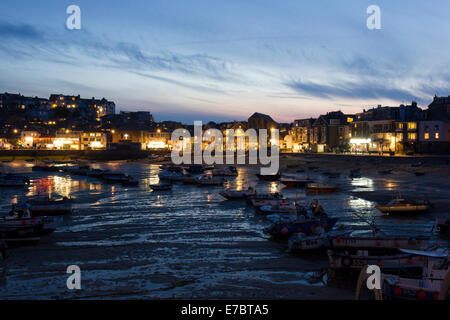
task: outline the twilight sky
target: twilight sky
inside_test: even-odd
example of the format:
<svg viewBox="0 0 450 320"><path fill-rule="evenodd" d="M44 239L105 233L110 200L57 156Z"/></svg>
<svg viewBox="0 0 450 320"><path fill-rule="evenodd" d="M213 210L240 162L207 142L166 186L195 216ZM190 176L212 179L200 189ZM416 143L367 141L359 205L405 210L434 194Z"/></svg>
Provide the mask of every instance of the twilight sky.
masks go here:
<svg viewBox="0 0 450 320"><path fill-rule="evenodd" d="M327 0L176 0L95 0L55 0L33 1L1 0L0 8L0 92L19 92L26 95L48 97L50 93L79 94L83 97L105 97L116 102L117 110L150 110L158 121L171 119L190 123L194 120L245 120L255 111L269 114L277 121L286 122L340 109L345 112L356 112L371 106L407 103L414 99L422 106L426 106L435 94L450 96L450 2L446 0L421 1L417 0L349 0L345 1ZM72 4L80 5L82 30L66 30L66 8ZM368 30L366 26L366 8L373 4L380 6L382 30Z"/></svg>

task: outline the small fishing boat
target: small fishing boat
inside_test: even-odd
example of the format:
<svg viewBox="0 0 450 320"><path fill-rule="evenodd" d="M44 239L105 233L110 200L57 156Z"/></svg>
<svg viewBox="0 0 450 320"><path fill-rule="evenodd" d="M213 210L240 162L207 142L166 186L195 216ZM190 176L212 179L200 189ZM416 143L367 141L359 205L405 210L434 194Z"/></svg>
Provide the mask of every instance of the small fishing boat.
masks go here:
<svg viewBox="0 0 450 320"><path fill-rule="evenodd" d="M349 232L343 231L333 231L325 232L321 226L317 226L313 231L309 231L306 233L296 233L289 238L288 243L288 251L291 253L310 252L310 251L328 248L330 245L331 238L342 235L345 235Z"/></svg>
<svg viewBox="0 0 450 320"><path fill-rule="evenodd" d="M285 200L277 200L275 204L270 204L256 208L259 213L266 214L278 214L295 215L306 214L306 209L302 206L293 201Z"/></svg>
<svg viewBox="0 0 450 320"><path fill-rule="evenodd" d="M275 174L269 175L257 174L256 175L259 180L266 181L276 181L280 179L281 178L281 174L279 173Z"/></svg>
<svg viewBox="0 0 450 320"><path fill-rule="evenodd" d="M267 205L272 205L277 204L279 200L283 200L284 196L278 193L258 194L258 193L252 196L250 196L247 200L248 204L252 205L254 207L259 207Z"/></svg>
<svg viewBox="0 0 450 320"><path fill-rule="evenodd" d="M195 165L189 165L185 170L190 173L193 174L202 174L205 170L205 168L201 165L197 165L193 164Z"/></svg>
<svg viewBox="0 0 450 320"><path fill-rule="evenodd" d="M280 181L282 184L286 186L286 188L303 188L307 186L307 184L315 182L307 177L306 179L285 178L282 178Z"/></svg>
<svg viewBox="0 0 450 320"><path fill-rule="evenodd" d="M18 206L24 208L28 202L29 208L31 212L34 217L45 216L56 216L61 215L68 214L72 213L73 209L73 200L65 197L64 198L55 200L45 199L39 199L37 198L33 199L29 199L24 203Z"/></svg>
<svg viewBox="0 0 450 320"><path fill-rule="evenodd" d="M211 170L212 175L215 176L237 176L238 174L236 167L232 166L229 166L225 168L215 169Z"/></svg>
<svg viewBox="0 0 450 320"><path fill-rule="evenodd" d="M306 233L311 232L318 227L324 228L324 232L329 232L334 226L337 222L339 218L331 218L326 215L322 215L320 218L314 217L308 217L301 215L294 221L286 223L287 222L279 222L271 224L271 225L263 230L264 233L270 235L274 238L283 239L289 239L293 234L300 233Z"/></svg>
<svg viewBox="0 0 450 320"><path fill-rule="evenodd" d="M106 170L96 169L91 169L87 174L87 176L97 178L101 178L106 174L110 173L110 172Z"/></svg>
<svg viewBox="0 0 450 320"><path fill-rule="evenodd" d="M306 189L308 193L332 193L338 190L337 186L335 184L327 183L309 183Z"/></svg>
<svg viewBox="0 0 450 320"><path fill-rule="evenodd" d="M397 198L385 205L377 206L375 207L383 213L392 214L401 213L405 214L406 213L419 213L426 212L430 209L430 205L428 201L423 201L421 202Z"/></svg>
<svg viewBox="0 0 450 320"><path fill-rule="evenodd" d="M177 171L163 170L158 175L161 180L174 181L182 181L182 179L186 177L181 171Z"/></svg>
<svg viewBox="0 0 450 320"><path fill-rule="evenodd" d="M8 175L4 175L0 176L0 187L10 188L19 187L24 187L25 185L30 183L30 179L28 177L20 176L22 175L18 175L6 174Z"/></svg>
<svg viewBox="0 0 450 320"><path fill-rule="evenodd" d="M225 181L226 180L222 177L218 177L210 175L204 174L206 175L202 175L196 178L197 184L201 186L215 186L222 185Z"/></svg>
<svg viewBox="0 0 450 320"><path fill-rule="evenodd" d="M130 177L127 175L123 173L108 173L106 174L105 174L101 177L108 183L112 183L110 184L117 183L123 183L129 181Z"/></svg>
<svg viewBox="0 0 450 320"><path fill-rule="evenodd" d="M450 265L448 249L440 249L433 251L428 251L400 249L402 253L415 256L422 261L422 273L420 277L413 277L405 275L398 275L388 274L383 271L381 275L381 289L376 289L375 296L378 300L383 300L384 298L393 299L420 300L450 300ZM356 298L359 299L363 290L366 286L367 279L369 275L367 271L367 266L364 266L360 274L357 285L356 294Z"/></svg>
<svg viewBox="0 0 450 320"><path fill-rule="evenodd" d="M186 175L179 180L184 184L197 184L197 181L195 177L190 175Z"/></svg>
<svg viewBox="0 0 450 320"><path fill-rule="evenodd" d="M154 184L149 187L154 191L167 191L172 190L172 185L170 184Z"/></svg>
<svg viewBox="0 0 450 320"><path fill-rule="evenodd" d="M252 188L251 187L246 190L226 190L219 193L220 195L228 200L236 200L245 199L250 197L256 195L256 191Z"/></svg>
<svg viewBox="0 0 450 320"><path fill-rule="evenodd" d="M5 242L9 245L23 245L32 244L36 243L40 241L40 237L46 234L53 232L55 230L49 229L44 232L44 222L43 218L15 219L9 219L9 217L0 221L0 240Z"/></svg>
<svg viewBox="0 0 450 320"><path fill-rule="evenodd" d="M88 166L75 166L73 167L69 167L67 170L68 173L76 175L87 176L90 172L90 167Z"/></svg>

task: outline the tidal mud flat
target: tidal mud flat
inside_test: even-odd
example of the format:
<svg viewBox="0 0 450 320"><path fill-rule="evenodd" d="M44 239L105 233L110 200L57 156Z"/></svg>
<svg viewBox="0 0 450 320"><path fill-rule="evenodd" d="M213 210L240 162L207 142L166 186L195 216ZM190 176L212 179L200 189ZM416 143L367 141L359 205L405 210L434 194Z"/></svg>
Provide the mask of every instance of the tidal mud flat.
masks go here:
<svg viewBox="0 0 450 320"><path fill-rule="evenodd" d="M12 249L5 264L0 291L1 299L150 299L154 298L273 299L353 299L353 284L340 288L327 285L326 272L328 265L326 256L296 256L286 252L286 244L269 240L262 230L268 224L265 219L242 201L225 201L219 194L223 187L205 188L177 183L170 192L152 192L147 185L158 182L159 166L145 161L131 162L118 161L92 163L93 167L123 171L139 179L139 187L128 187L105 184L94 178L55 173L31 172L31 166L25 163L12 163L2 169L17 172L26 172L31 178L31 184L27 189L2 190L0 201L1 213L6 214L13 199L26 197L48 192L64 196L69 194L75 201L75 209L72 215L65 217L63 225L35 246ZM254 174L259 170L253 166L239 166L239 177L231 179L226 186L237 189L252 186L261 192L278 191L305 204L317 197L328 214L340 218L339 222L359 230L368 230L367 220L375 219L382 229L392 233L412 235L429 235L436 216L445 215L450 201L449 167L441 164L426 164L420 168L413 168L410 163L394 166L390 163L365 161L359 163L332 158L321 157L281 156L281 169L287 175L302 176L307 175L318 181L332 181L340 186L340 192L331 195L309 196L302 189L286 190L279 183L258 181ZM375 208L376 203L388 201L399 194L416 198L425 197L436 205L430 213L410 217L382 217ZM66 284L68 266L76 264L81 268L81 290L68 290ZM357 179L348 178L349 169L361 167L362 177ZM329 179L323 176L323 171L338 171L342 173L339 178ZM380 175L377 171L394 168L391 175ZM426 173L418 178L412 173L419 170Z"/></svg>

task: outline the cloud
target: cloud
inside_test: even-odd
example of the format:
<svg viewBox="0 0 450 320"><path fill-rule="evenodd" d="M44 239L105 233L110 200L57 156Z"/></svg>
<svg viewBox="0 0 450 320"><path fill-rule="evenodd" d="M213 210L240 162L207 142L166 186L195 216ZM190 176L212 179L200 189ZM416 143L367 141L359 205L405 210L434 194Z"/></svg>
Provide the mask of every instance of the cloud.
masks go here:
<svg viewBox="0 0 450 320"><path fill-rule="evenodd" d="M32 26L27 24L13 24L6 22L0 21L0 38L6 39L11 38L20 39L33 40L37 40L42 39L42 33Z"/></svg>
<svg viewBox="0 0 450 320"><path fill-rule="evenodd" d="M418 98L407 90L397 87L393 84L388 83L368 82L348 82L342 81L338 83L323 84L307 81L296 80L286 83L287 86L299 93L303 94L307 94L315 97L329 99L337 98L356 99L380 99L385 98L393 100L414 100Z"/></svg>

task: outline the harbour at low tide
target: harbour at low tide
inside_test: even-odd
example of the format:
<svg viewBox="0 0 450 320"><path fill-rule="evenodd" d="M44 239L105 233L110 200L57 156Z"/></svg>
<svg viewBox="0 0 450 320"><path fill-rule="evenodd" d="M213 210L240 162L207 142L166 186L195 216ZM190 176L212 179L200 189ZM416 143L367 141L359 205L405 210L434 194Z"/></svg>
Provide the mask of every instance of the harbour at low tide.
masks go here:
<svg viewBox="0 0 450 320"><path fill-rule="evenodd" d="M181 298L349 299L353 297L353 289L328 286L326 274L328 263L326 256L297 256L286 252L286 244L270 240L263 230L269 222L243 201L227 201L218 193L225 188L221 186L200 187L176 182L171 191L153 192L148 185L159 183L159 164L151 164L146 161L92 162L90 167L127 173L139 181L138 187L107 184L95 178L64 173L31 172L31 164L23 162L4 164L3 171L26 173L30 178L30 185L23 189L1 189L0 210L5 214L9 211L12 200L46 194L71 197L74 201L74 212L64 218L63 224L52 234L42 238L38 245L13 249L9 253L0 288L0 298L5 299L61 299L76 298L80 299ZM388 234L412 237L431 236L448 247L447 241L436 236L432 231L436 216L445 215L450 195L450 188L446 182L438 180L439 169L429 169L427 176L418 178L406 170L399 169L389 176L378 175L375 168L363 168L361 178L348 178L348 169L343 169L339 178L330 179L320 170L325 165L319 164L319 169L298 173L293 169L286 174L326 182L331 181L339 185L338 193L309 195L302 189L284 189L280 182L261 181L254 175L260 171L257 167L239 166L237 177L229 177L225 187L238 190L251 186L259 192L280 192L288 198L307 205L317 198L329 216L339 218L338 224L343 224L360 233L372 232L369 224L373 219L377 226ZM436 207L429 213L404 217L384 216L374 206L400 194L431 200ZM69 265L79 265L83 282L81 290L69 290L66 285L67 275L66 270Z"/></svg>

